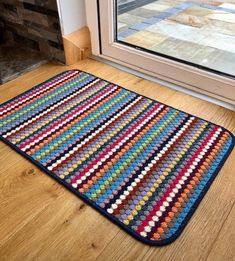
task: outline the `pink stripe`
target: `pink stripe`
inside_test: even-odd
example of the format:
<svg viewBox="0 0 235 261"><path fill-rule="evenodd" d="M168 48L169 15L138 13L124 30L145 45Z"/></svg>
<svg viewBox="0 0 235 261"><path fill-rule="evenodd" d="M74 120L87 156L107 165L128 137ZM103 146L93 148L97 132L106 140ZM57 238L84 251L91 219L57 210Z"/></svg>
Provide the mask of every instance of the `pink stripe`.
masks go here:
<svg viewBox="0 0 235 261"><path fill-rule="evenodd" d="M39 138L45 134L48 136L47 132L49 132L54 128L58 126L60 124L64 122L67 118L71 117L73 118L78 116L79 115L74 115L96 100L106 93L115 89L115 86L113 85L109 87L108 87L104 90L98 95L85 103L85 104L75 108L75 110L71 112L55 123L51 126L50 126L42 132L40 133L36 136L30 139L26 142L22 144L21 144L20 148L23 149L24 149L24 147L28 145L32 142ZM66 124L65 122L63 125ZM30 149L29 147L28 151ZM46 138L45 136L44 139Z"/></svg>
<svg viewBox="0 0 235 261"><path fill-rule="evenodd" d="M79 73L80 72L69 72L67 73L59 78L60 79L53 80L48 83L47 83L25 95L23 97L19 97L19 98L6 105L1 108L0 109L0 114L6 113L7 112L11 110L18 105L28 100L30 100L35 96L36 96L40 93L42 93L53 87L58 84L60 80L65 78L70 75L75 75ZM61 83L62 84L65 82ZM12 108L10 107L13 106Z"/></svg>
<svg viewBox="0 0 235 261"><path fill-rule="evenodd" d="M75 152L73 148L72 151L73 151L72 153L70 156L66 157L66 159L61 163L57 165L54 169L54 170L57 169L66 162L67 162L68 159L72 157L72 154L75 154ZM108 125L107 127L105 123L103 126L99 127L99 129L95 131L95 136L99 135L99 133L108 127ZM120 115L117 117L115 117L108 121L111 121L112 123L116 121L117 121L117 120ZM89 142L90 140L94 138L94 137L92 134L85 143ZM134 103L139 102L140 99L142 99L142 97L140 97L136 99ZM127 111L128 110L135 105L133 104L132 103L130 107L130 105L126 106L128 107ZM122 112L121 115L123 114ZM81 145L80 143L79 145Z"/></svg>
<svg viewBox="0 0 235 261"><path fill-rule="evenodd" d="M149 111L148 112L146 115L142 116L142 118L137 121L137 122L132 128L127 130L119 139L115 141L110 148L100 154L99 157L94 160L93 161L90 165L86 168L77 176L72 180L71 180L70 184L74 183L83 176L95 165L117 145L128 135L137 127L149 116L159 107L160 107L160 104L157 104Z"/></svg>
<svg viewBox="0 0 235 261"><path fill-rule="evenodd" d="M21 131L25 128L30 124L31 124L36 121L40 120L41 118L46 116L53 112L58 106L65 105L71 100L75 98L83 92L87 90L87 88L85 88L85 89L80 92L80 91L74 95L70 95L72 96L65 99L65 100L58 103L59 104L54 105L48 109L47 108L48 112L45 113L45 111L43 112L41 112L40 116L38 118L34 118L32 122L29 122L29 120L22 124L19 130L12 132L12 131L10 132L6 135L8 138L12 136L12 135L16 135L17 133ZM100 82L102 80L99 80L99 81L94 84L96 84ZM54 107L53 109L51 108ZM30 138L29 141L30 143Z"/></svg>
<svg viewBox="0 0 235 261"><path fill-rule="evenodd" d="M176 178L171 184L170 186L158 202L148 216L146 216L146 218L139 226L137 231L140 233L140 232L144 231L145 226L148 226L148 222L152 220L152 218L155 214L160 208L163 203L175 187L179 181L185 173L189 167L196 158L200 153L203 149L206 144L210 139L216 131L219 128L215 127L213 129L207 137L203 142L196 152L185 166L180 172Z"/></svg>

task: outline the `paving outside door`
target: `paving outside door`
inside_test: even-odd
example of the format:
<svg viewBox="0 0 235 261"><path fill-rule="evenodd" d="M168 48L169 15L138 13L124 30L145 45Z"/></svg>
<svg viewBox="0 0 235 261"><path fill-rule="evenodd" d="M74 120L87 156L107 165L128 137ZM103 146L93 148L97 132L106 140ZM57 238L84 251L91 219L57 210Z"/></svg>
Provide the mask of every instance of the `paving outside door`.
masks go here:
<svg viewBox="0 0 235 261"><path fill-rule="evenodd" d="M116 0L117 18L117 31L116 40L126 44L141 48L148 51L197 66L202 66L231 76L235 76L235 2L231 1L206 1L158 0L135 0Z"/></svg>

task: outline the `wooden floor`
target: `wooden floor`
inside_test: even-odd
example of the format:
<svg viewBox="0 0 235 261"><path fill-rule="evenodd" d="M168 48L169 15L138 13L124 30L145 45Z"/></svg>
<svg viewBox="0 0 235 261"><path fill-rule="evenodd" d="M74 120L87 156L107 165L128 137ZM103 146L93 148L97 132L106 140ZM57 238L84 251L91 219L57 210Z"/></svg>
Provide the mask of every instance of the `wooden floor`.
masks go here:
<svg viewBox="0 0 235 261"><path fill-rule="evenodd" d="M178 261L185 260L189 261L200 260L235 260L235 149L230 156L211 187L180 237L173 243L164 247L151 247L138 242L91 208L28 161L4 144L0 142L0 260L17 260L21 261L32 260L101 260L171 260ZM142 94L224 126L235 134L235 113L229 110L199 99L189 96L145 80L98 62L90 60L85 60L71 67L51 64L44 65L32 72L26 74L6 84L0 86L0 102L3 102L17 95L62 71L72 68L79 68Z"/></svg>

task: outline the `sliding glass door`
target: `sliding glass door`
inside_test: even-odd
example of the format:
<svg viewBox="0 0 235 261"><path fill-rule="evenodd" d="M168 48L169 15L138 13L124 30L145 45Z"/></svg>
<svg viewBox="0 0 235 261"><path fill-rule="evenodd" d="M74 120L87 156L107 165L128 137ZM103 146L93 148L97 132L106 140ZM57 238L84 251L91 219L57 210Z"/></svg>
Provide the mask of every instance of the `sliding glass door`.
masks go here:
<svg viewBox="0 0 235 261"><path fill-rule="evenodd" d="M235 5L224 2L208 1L156 0L98 0L98 8L100 55L108 59L132 68L193 90L227 102L231 104L235 104L235 27Z"/></svg>
<svg viewBox="0 0 235 261"><path fill-rule="evenodd" d="M227 76L235 77L235 5L226 0L202 1L165 0L117 0L114 7L116 14L116 41L149 52L207 70L215 72Z"/></svg>

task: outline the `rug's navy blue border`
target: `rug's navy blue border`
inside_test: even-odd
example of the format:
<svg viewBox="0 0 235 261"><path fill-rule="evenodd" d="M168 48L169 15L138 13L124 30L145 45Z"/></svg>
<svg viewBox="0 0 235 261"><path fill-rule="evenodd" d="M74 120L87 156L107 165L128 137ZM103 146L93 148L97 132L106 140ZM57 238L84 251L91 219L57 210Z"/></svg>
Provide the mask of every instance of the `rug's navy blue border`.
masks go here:
<svg viewBox="0 0 235 261"><path fill-rule="evenodd" d="M97 205L96 203L80 193L66 182L62 180L30 156L26 154L26 153L22 151L16 146L0 135L0 140L7 144L13 149L32 162L38 167L45 172L51 177L53 178L88 204L90 205L96 210L109 219L114 223L120 227L125 231L138 240L149 245L156 246L161 246L169 244L175 240L181 233L190 219L199 204L208 190L210 186L222 167L232 150L235 144L235 138L233 134L228 130L221 126L214 124L220 127L225 130L230 134L232 138L232 142L227 152L214 172L204 189L191 208L183 222L179 228L174 235L169 238L158 241L149 240L141 236L125 225L116 218ZM98 78L102 79L102 78L81 70L75 69L71 69L73 70L68 70L61 73L35 86L23 93L1 104L0 106L4 105L42 85L48 82L69 71L78 71L86 73ZM114 83L111 83L123 89L127 90L131 92L147 98L153 101L157 102L157 101L148 97L127 89ZM188 115L196 117L203 120L203 119L197 116L188 113L181 110L175 109L177 110L188 114ZM161 102L160 103L165 105L171 108L176 109ZM105 80L106 82L110 83L110 81ZM212 124L214 123L207 121Z"/></svg>

